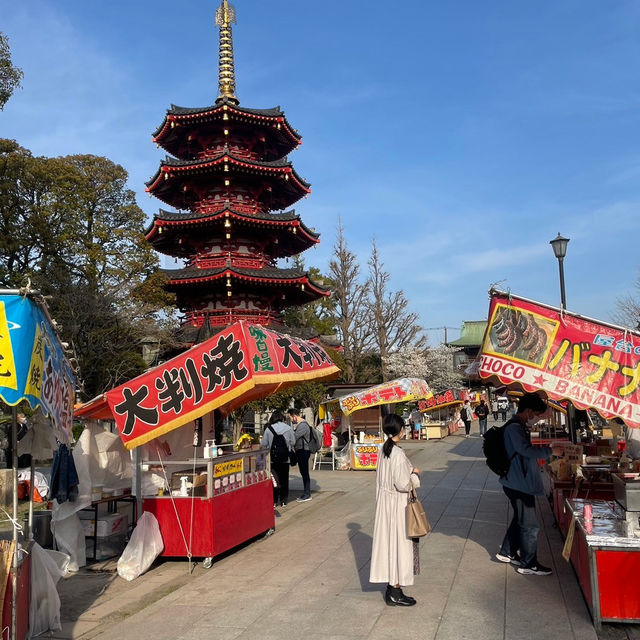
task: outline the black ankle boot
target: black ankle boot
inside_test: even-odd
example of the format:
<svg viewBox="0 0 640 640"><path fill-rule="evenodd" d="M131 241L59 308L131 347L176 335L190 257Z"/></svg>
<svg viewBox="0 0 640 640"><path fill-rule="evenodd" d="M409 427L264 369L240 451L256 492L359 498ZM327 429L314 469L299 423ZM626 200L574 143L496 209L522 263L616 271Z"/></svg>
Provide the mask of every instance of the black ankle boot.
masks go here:
<svg viewBox="0 0 640 640"><path fill-rule="evenodd" d="M416 600L414 598L407 596L403 593L401 588L395 588L388 584L385 594L385 601L388 606L411 606L416 604Z"/></svg>

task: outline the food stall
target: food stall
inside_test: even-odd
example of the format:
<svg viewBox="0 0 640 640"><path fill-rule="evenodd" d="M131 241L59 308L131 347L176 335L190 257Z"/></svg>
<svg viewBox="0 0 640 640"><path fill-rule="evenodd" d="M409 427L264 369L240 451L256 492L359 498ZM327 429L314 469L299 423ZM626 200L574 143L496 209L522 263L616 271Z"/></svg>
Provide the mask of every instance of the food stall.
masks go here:
<svg viewBox="0 0 640 640"><path fill-rule="evenodd" d="M478 364L478 375L486 382L526 392L541 391L551 400L570 404L582 411L595 411L612 425L625 425L628 430L640 429L640 333L491 289L489 319ZM640 623L640 608L635 590L635 578L640 567L640 502L640 460L634 460L626 454L626 441L620 428L620 436L588 443L564 443L564 456L552 461L549 467L551 488L554 498L554 512L566 541L564 555L572 563L597 629L604 621Z"/></svg>
<svg viewBox="0 0 640 640"><path fill-rule="evenodd" d="M424 414L422 426L422 436L426 439L441 439L458 431L459 411L460 407L468 396L468 391L459 389L449 389L439 393L434 393L431 397L418 402L418 410Z"/></svg>
<svg viewBox="0 0 640 640"><path fill-rule="evenodd" d="M431 397L432 394L426 381L414 378L400 378L342 397L339 401L341 411L344 415L349 417L349 439L351 443L351 468L361 470L376 470L381 445L384 441L382 430L382 422L385 410L389 405L401 402L414 402Z"/></svg>
<svg viewBox="0 0 640 640"><path fill-rule="evenodd" d="M11 485L13 489L13 527L11 544L2 544L0 564L7 569L2 571L0 590L2 594L2 627L12 639L21 640L29 634L29 601L35 598L30 581L31 549L32 544L34 468L32 464L30 469L28 535L26 539L20 539L18 532L18 470L17 411L19 403L27 401L32 409L37 410L47 435L35 443L33 439L35 428L31 429L31 453L42 457L42 449L50 457L52 448L46 447L47 441L69 444L72 440L71 428L75 381L72 369L66 358L45 302L38 292L27 288L19 290L0 290L0 400L11 407L12 413L11 445L12 453ZM34 601L35 608L40 603Z"/></svg>
<svg viewBox="0 0 640 640"><path fill-rule="evenodd" d="M76 411L77 418L112 418L125 448L137 451L136 496L142 496L141 508L157 517L164 544L163 555L175 557L204 557L209 567L213 557L274 527L272 481L269 469L269 452L257 445L245 450L236 451L213 442L215 408L224 415L243 404L304 381L334 378L340 371L319 345L240 321L169 361L110 391Z"/></svg>

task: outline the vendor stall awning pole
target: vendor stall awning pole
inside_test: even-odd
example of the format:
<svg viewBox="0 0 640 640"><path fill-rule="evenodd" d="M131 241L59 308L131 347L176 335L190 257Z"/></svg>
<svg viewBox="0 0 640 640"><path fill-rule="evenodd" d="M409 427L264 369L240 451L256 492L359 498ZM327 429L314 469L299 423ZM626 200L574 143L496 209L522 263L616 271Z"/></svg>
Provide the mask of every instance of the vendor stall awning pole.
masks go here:
<svg viewBox="0 0 640 640"><path fill-rule="evenodd" d="M17 629L17 611L18 557L19 552L18 545L18 531L17 527L18 511L18 502L17 481L18 472L17 435L17 406L12 406L12 429L11 433L12 451L12 468L13 490L13 549L12 580L12 600L11 623L11 638L15 640Z"/></svg>

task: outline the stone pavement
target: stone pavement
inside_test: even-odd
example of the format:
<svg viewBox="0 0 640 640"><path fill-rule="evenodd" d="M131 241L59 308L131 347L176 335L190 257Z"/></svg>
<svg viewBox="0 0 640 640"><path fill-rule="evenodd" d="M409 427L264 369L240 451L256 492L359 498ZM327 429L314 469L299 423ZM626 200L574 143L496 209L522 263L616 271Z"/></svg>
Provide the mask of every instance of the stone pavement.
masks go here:
<svg viewBox="0 0 640 640"><path fill-rule="evenodd" d="M421 573L407 593L417 598L418 604L412 608L387 607L383 600L384 585L369 584L368 577L375 502L375 472L317 470L312 473L313 501L296 503L302 484L296 470L292 475L292 500L276 519L276 532L216 560L209 571L198 565L190 575L186 560L158 562L149 572L129 584L111 572L83 570L60 583L63 629L51 637L109 640L136 638L183 640L205 638L279 640L365 640L399 639L473 640L560 638L567 640L596 640L597 636L572 569L561 557L562 542L546 499L538 502L544 524L538 552L542 563L555 568L552 577L520 576L513 568L492 559L509 521L508 505L495 476L485 467L480 437L465 438L455 435L440 441L405 442L403 446L421 472L420 494L434 530L421 541ZM636 637L631 625L604 625L600 639Z"/></svg>

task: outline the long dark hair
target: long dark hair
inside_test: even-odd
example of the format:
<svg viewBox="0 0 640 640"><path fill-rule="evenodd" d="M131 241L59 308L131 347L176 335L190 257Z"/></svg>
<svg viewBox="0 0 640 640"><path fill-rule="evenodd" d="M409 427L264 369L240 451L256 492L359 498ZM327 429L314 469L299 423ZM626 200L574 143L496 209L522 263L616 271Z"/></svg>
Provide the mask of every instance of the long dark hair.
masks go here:
<svg viewBox="0 0 640 640"><path fill-rule="evenodd" d="M383 446L383 454L385 457L389 457L395 444L392 438L400 433L405 427L404 420L396 414L389 414L384 417L383 421L382 430L388 437Z"/></svg>
<svg viewBox="0 0 640 640"><path fill-rule="evenodd" d="M268 421L268 425L270 426L278 422L285 422L285 417L283 413L279 410L275 410L271 415Z"/></svg>

